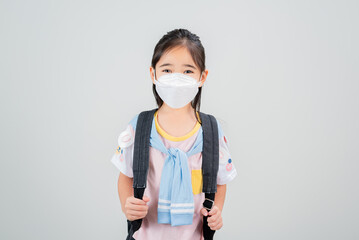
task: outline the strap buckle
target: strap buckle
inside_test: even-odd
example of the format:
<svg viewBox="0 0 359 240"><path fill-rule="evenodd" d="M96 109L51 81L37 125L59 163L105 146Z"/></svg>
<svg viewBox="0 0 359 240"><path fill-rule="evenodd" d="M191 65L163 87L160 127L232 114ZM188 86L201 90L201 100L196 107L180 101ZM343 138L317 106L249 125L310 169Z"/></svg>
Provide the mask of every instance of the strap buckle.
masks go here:
<svg viewBox="0 0 359 240"><path fill-rule="evenodd" d="M203 207L209 211L212 209L214 202L214 201L208 198L205 198L205 202L203 203ZM209 208L205 205L206 201L209 201L211 205L211 207Z"/></svg>

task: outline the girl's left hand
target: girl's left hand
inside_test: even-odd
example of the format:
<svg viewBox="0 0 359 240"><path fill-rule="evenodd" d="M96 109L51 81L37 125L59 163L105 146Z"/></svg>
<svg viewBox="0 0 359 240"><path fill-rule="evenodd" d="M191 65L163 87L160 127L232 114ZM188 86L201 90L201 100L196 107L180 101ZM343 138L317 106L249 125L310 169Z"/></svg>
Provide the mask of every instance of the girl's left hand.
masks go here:
<svg viewBox="0 0 359 240"><path fill-rule="evenodd" d="M201 213L203 216L207 216L208 213L209 215L208 219L207 217L208 226L209 226L211 230L219 230L223 225L222 217L221 214L221 210L215 205L214 205L209 213L207 210L208 209L203 208L201 209Z"/></svg>

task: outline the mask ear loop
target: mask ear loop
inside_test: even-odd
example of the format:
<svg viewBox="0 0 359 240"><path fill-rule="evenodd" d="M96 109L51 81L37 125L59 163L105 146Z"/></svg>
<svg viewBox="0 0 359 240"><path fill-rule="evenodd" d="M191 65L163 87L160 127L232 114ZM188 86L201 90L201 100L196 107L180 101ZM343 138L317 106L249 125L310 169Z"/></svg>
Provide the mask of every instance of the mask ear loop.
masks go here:
<svg viewBox="0 0 359 240"><path fill-rule="evenodd" d="M156 80L155 68L154 71L154 80Z"/></svg>

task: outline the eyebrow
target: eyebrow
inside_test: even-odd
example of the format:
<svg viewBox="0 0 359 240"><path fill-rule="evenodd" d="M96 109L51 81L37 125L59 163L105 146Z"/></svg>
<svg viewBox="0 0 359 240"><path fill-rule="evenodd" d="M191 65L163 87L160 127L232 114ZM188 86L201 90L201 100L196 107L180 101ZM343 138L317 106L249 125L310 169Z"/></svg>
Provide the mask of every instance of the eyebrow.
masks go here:
<svg viewBox="0 0 359 240"><path fill-rule="evenodd" d="M173 66L174 65L169 63L165 63L160 66L159 67L169 66ZM183 66L189 67L195 69L197 68L192 65L188 64L183 64Z"/></svg>

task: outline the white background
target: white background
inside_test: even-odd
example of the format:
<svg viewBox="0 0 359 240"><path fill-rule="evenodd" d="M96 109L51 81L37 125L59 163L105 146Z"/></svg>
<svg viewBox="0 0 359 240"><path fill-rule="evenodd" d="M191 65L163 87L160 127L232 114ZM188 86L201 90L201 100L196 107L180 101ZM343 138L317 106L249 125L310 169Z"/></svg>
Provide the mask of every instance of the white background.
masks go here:
<svg viewBox="0 0 359 240"><path fill-rule="evenodd" d="M311 1L307 0L287 1L96 1L23 1L0 1L1 157L0 174L1 178L0 239L88 239L124 239L127 233L126 220L122 212L117 191L117 180L119 172L110 160L117 146L117 137L136 113L156 107L149 70L154 47L163 35L176 28L185 28L199 36L206 51L206 64L209 74L203 89L201 111L212 114L219 119L228 140L233 161L238 171L238 177L228 185L223 214L224 227L216 232L215 239L276 240L358 239L359 202L358 183L359 138L358 55L359 30L358 1Z"/></svg>

